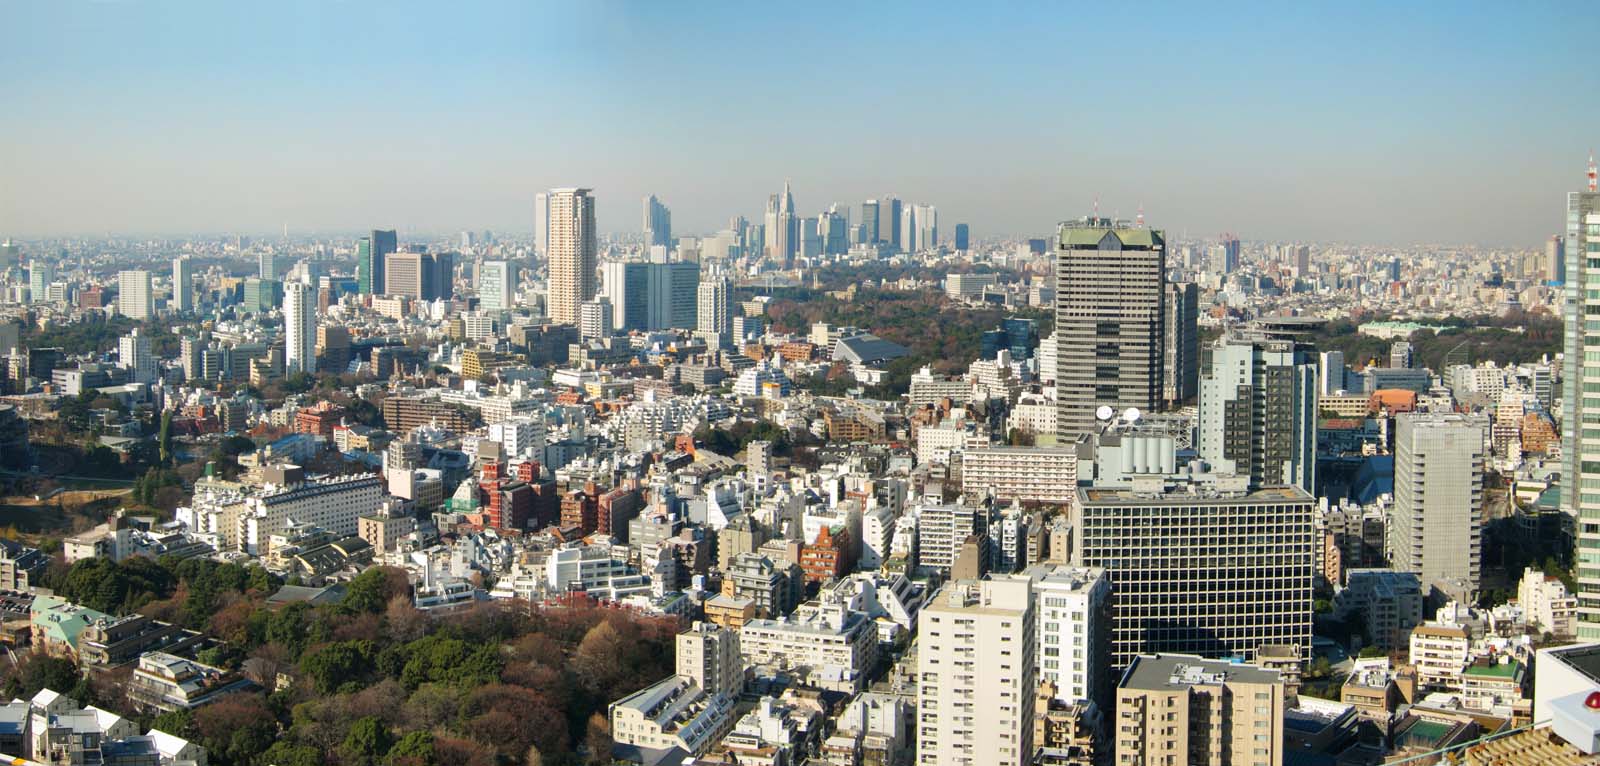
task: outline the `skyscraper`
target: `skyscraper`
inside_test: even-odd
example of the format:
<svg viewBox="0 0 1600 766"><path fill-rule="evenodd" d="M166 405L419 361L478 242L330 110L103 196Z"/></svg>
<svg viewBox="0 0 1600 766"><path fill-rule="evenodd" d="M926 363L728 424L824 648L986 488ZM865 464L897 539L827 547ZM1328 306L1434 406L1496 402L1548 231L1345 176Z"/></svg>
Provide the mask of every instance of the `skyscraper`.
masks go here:
<svg viewBox="0 0 1600 766"><path fill-rule="evenodd" d="M579 307L585 301L591 300L597 292L597 248L594 198L588 188L559 188L549 192L548 315L555 324L577 325L580 317Z"/></svg>
<svg viewBox="0 0 1600 766"><path fill-rule="evenodd" d="M409 296L415 298L423 298L423 271L428 266L424 262L425 254L414 252L389 253L385 258L384 275L384 294Z"/></svg>
<svg viewBox="0 0 1600 766"><path fill-rule="evenodd" d="M119 285L118 308L119 313L132 319L141 320L150 319L153 315L153 299L150 272L142 270L127 270L119 273Z"/></svg>
<svg viewBox="0 0 1600 766"><path fill-rule="evenodd" d="M387 282L385 277L386 259L389 254L397 252L398 248L397 233L393 230L372 230L369 237L357 241L357 268L359 289L362 294L387 294Z"/></svg>
<svg viewBox="0 0 1600 766"><path fill-rule="evenodd" d="M1198 306L1199 299L1198 286L1193 283L1172 283L1167 286L1168 292L1165 313L1164 375L1163 396L1169 409L1198 396L1199 382Z"/></svg>
<svg viewBox="0 0 1600 766"><path fill-rule="evenodd" d="M534 237L536 254L548 258L549 249L550 219L550 194L546 192L538 192L535 197L534 214Z"/></svg>
<svg viewBox="0 0 1600 766"><path fill-rule="evenodd" d="M602 295L583 303L580 307L579 336L582 341L599 340L611 337L614 333L612 318L612 311L608 298Z"/></svg>
<svg viewBox="0 0 1600 766"><path fill-rule="evenodd" d="M692 262L649 263L633 261L613 261L601 265L603 291L609 298L613 313L613 325L618 331L675 329L693 329L698 325L697 293L699 285L699 265Z"/></svg>
<svg viewBox="0 0 1600 766"><path fill-rule="evenodd" d="M868 199L862 205L862 214L861 223L864 228L863 243L876 243L880 241L880 202L875 199Z"/></svg>
<svg viewBox="0 0 1600 766"><path fill-rule="evenodd" d="M53 265L36 258L29 262L29 300L33 303L40 303L48 300L49 287L54 280L55 272Z"/></svg>
<svg viewBox="0 0 1600 766"><path fill-rule="evenodd" d="M1593 276L1600 276L1600 268L1592 268L1586 254L1592 248L1600 248L1600 191L1570 192L1567 199L1564 282L1562 315L1566 321L1562 387L1572 391L1584 391L1600 385L1600 367L1584 365L1586 355L1600 350L1600 325L1585 316L1586 284ZM1600 485L1600 447L1586 446L1580 435L1585 430L1577 425L1600 418L1600 402L1580 395L1562 396L1562 444L1563 510L1577 521L1577 547L1580 552L1600 550L1600 493L1573 489ZM1600 640L1600 583L1600 561L1591 554L1577 556L1579 640Z"/></svg>
<svg viewBox="0 0 1600 766"><path fill-rule="evenodd" d="M1220 338L1208 351L1200 380L1197 452L1218 473L1248 477L1252 488L1294 486L1313 493L1316 454L1317 404L1317 364L1312 351L1291 341L1238 336Z"/></svg>
<svg viewBox="0 0 1600 766"><path fill-rule="evenodd" d="M781 260L783 269L792 268L799 245L799 223L795 215L794 202L789 183L786 179L783 193L777 198L776 223L777 235L774 240L776 244L776 257Z"/></svg>
<svg viewBox="0 0 1600 766"><path fill-rule="evenodd" d="M714 337L717 343L725 345L730 342L732 305L728 280L724 277L717 276L701 280L698 289L698 315L697 330L701 336L709 338Z"/></svg>
<svg viewBox="0 0 1600 766"><path fill-rule="evenodd" d="M1390 564L1397 570L1417 573L1425 589L1434 589L1443 596L1468 603L1475 599L1479 583L1481 552L1479 519L1483 504L1489 416L1448 412L1414 412L1397 415L1395 430L1394 502L1388 528Z"/></svg>
<svg viewBox="0 0 1600 766"><path fill-rule="evenodd" d="M264 250L258 255L259 277L265 280L280 280L287 270L280 264L276 253L271 250Z"/></svg>
<svg viewBox="0 0 1600 766"><path fill-rule="evenodd" d="M195 306L192 268L190 263L186 257L179 257L172 260L172 308L178 312L186 312L194 310Z"/></svg>
<svg viewBox="0 0 1600 766"><path fill-rule="evenodd" d="M769 195L764 213L763 222L762 252L768 260L776 260L782 257L777 233L779 228L779 194Z"/></svg>
<svg viewBox="0 0 1600 766"><path fill-rule="evenodd" d="M650 246L661 246L670 247L672 243L671 222L671 211L652 194L644 198L643 207L643 228L645 236L645 245Z"/></svg>
<svg viewBox="0 0 1600 766"><path fill-rule="evenodd" d="M1097 407L1154 409L1160 402L1164 377L1165 247L1163 232L1101 218L1086 218L1059 226L1056 265L1056 305L1058 433L1067 440L1094 427Z"/></svg>
<svg viewBox="0 0 1600 766"><path fill-rule="evenodd" d="M358 292L363 295L374 295L374 261L372 251L372 241L370 237L362 237L356 241L356 263Z"/></svg>
<svg viewBox="0 0 1600 766"><path fill-rule="evenodd" d="M1034 605L1027 579L996 580L960 580L949 583L932 598L919 616L917 663L920 713L923 717L917 729L917 763L921 766L948 766L954 764L998 764L1022 766L1033 762L1033 696L1036 691Z"/></svg>
<svg viewBox="0 0 1600 766"><path fill-rule="evenodd" d="M969 228L967 223L959 223L955 225L954 244L955 249L959 251L965 251L969 249L970 241Z"/></svg>
<svg viewBox="0 0 1600 766"><path fill-rule="evenodd" d="M1562 238L1558 235L1553 235L1547 243L1546 250L1546 260L1545 273L1547 282L1554 285L1563 285L1565 280L1565 246Z"/></svg>
<svg viewBox="0 0 1600 766"><path fill-rule="evenodd" d="M893 251L903 251L903 234L901 229L903 204L901 200L891 194L880 199L880 224L881 236L880 241L888 243Z"/></svg>
<svg viewBox="0 0 1600 766"><path fill-rule="evenodd" d="M514 307L517 279L517 269L515 264L502 260L484 261L479 271L478 288L479 308L486 312L496 312L507 311Z"/></svg>
<svg viewBox="0 0 1600 766"><path fill-rule="evenodd" d="M315 373L316 369L315 348L317 331L315 294L311 287L303 282L295 281L285 285L283 311L285 326L285 374L297 372Z"/></svg>

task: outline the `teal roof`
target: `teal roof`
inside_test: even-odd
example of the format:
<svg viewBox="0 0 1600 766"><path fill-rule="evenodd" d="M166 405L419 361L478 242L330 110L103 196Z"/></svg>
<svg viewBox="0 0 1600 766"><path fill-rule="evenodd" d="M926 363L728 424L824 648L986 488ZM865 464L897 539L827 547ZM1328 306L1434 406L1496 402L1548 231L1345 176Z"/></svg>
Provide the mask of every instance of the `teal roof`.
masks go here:
<svg viewBox="0 0 1600 766"><path fill-rule="evenodd" d="M1142 228L1136 228L1067 223L1062 225L1060 232L1060 245L1069 248L1097 247L1107 234L1113 234L1125 248L1146 249L1164 245L1164 235L1161 231Z"/></svg>
<svg viewBox="0 0 1600 766"><path fill-rule="evenodd" d="M76 649L79 637L88 624L99 619L112 619L109 615L70 603L63 599L50 596L37 596L32 604L30 616L33 625L43 629L50 640L70 645Z"/></svg>

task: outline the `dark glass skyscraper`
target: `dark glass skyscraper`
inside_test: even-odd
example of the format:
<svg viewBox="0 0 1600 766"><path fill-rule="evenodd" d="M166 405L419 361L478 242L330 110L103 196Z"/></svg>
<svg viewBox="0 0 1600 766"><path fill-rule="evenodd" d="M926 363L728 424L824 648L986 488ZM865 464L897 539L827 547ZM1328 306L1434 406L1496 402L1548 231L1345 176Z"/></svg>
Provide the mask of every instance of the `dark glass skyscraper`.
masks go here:
<svg viewBox="0 0 1600 766"><path fill-rule="evenodd" d="M969 228L967 224L963 223L958 223L955 227L955 248L959 251L965 251L969 249Z"/></svg>

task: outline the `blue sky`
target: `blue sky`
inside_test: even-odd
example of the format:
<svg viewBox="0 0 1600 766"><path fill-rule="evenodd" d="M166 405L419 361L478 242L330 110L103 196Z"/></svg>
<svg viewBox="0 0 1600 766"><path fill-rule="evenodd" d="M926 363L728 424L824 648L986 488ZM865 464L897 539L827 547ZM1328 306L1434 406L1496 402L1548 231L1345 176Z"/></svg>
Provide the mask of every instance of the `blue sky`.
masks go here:
<svg viewBox="0 0 1600 766"><path fill-rule="evenodd" d="M1041 233L1092 205L1130 217L1141 204L1151 224L1199 237L1230 229L1244 237L1389 243L1444 242L1533 247L1560 228L1564 192L1579 187L1588 150L1600 141L1600 68L1593 66L1594 9L1583 4L1323 4L1068 6L1051 3L684 3L0 2L0 236L115 232L294 231L529 229L533 193L550 185L595 187L603 231L637 230L641 196L654 192L672 208L679 233L714 231L736 214L758 217L766 197L790 178L802 213L889 193L938 206L945 229L969 221L975 235Z"/></svg>

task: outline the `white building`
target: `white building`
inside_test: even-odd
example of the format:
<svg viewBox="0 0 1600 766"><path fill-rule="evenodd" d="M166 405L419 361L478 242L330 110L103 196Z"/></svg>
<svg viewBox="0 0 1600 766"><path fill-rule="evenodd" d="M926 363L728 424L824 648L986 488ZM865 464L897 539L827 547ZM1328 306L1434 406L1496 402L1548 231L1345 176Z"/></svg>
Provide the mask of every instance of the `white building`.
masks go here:
<svg viewBox="0 0 1600 766"><path fill-rule="evenodd" d="M195 294L193 280L192 266L186 257L179 257L172 260L172 310L179 312L193 311L195 307Z"/></svg>
<svg viewBox="0 0 1600 766"><path fill-rule="evenodd" d="M1036 636L1031 587L1026 579L1007 580L959 581L948 584L923 610L918 642L917 763L926 766L974 766L992 764L1023 766L1032 762Z"/></svg>
<svg viewBox="0 0 1600 766"><path fill-rule="evenodd" d="M515 307L516 286L518 281L516 265L508 261L492 260L483 262L479 269L478 291L480 311L492 314L507 311Z"/></svg>
<svg viewBox="0 0 1600 766"><path fill-rule="evenodd" d="M1110 581L1104 569L1044 564L1030 567L1022 576L1031 583L1035 616L1037 647L1035 656L1038 682L1049 680L1055 684L1058 699L1068 704L1087 699L1102 699L1110 684L1109 637L1104 629L1109 625Z"/></svg>
<svg viewBox="0 0 1600 766"><path fill-rule="evenodd" d="M963 543L973 533L983 531L983 522L976 507L958 503L954 505L926 506L917 511L916 531L917 535L918 566L923 569L948 575L955 562Z"/></svg>
<svg viewBox="0 0 1600 766"><path fill-rule="evenodd" d="M962 492L969 498L979 498L992 495L998 502L1042 503L1063 506L1070 506L1075 501L1078 478L1078 458L1076 449L1069 447L1052 448L987 446L968 450L962 454Z"/></svg>
<svg viewBox="0 0 1600 766"><path fill-rule="evenodd" d="M148 384L155 382L158 376L156 360L153 354L151 338L143 334L139 328L134 327L129 334L119 338L119 350L118 365L123 368L129 370L132 382Z"/></svg>
<svg viewBox="0 0 1600 766"><path fill-rule="evenodd" d="M1518 604L1522 609L1528 624L1536 630L1549 633L1558 638L1570 638L1576 635L1577 619L1577 600L1559 579L1532 568L1526 568L1518 587Z"/></svg>
<svg viewBox="0 0 1600 766"><path fill-rule="evenodd" d="M119 292L117 300L118 312L122 315L135 320L145 320L154 316L151 274L144 270L126 270L119 273Z"/></svg>
<svg viewBox="0 0 1600 766"><path fill-rule="evenodd" d="M269 538L283 533L291 522L319 527L337 536L353 536L359 532L359 517L376 513L385 494L382 477L363 474L307 480L300 466L284 465L263 469L269 478L262 491L245 499L243 513L239 515L241 548L254 555L265 555L269 549Z"/></svg>
<svg viewBox="0 0 1600 766"><path fill-rule="evenodd" d="M300 372L314 373L316 369L316 303L314 294L310 286L302 282L291 282L285 285L283 309L285 330L285 374Z"/></svg>
<svg viewBox="0 0 1600 766"><path fill-rule="evenodd" d="M872 621L865 614L847 609L841 604L824 601L804 604L791 616L782 620L758 619L747 622L741 629L740 650L746 664L768 672L789 674L806 684L835 691L858 692L864 687L866 674L876 660L878 634Z"/></svg>

